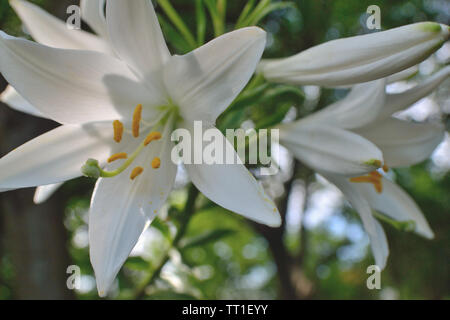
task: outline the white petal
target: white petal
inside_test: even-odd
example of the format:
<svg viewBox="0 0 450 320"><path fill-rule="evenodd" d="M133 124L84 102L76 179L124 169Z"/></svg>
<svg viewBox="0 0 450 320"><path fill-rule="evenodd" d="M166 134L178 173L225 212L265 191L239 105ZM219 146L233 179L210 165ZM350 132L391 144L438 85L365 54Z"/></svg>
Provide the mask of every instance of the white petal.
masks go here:
<svg viewBox="0 0 450 320"><path fill-rule="evenodd" d="M207 197L214 202L228 210L235 212L259 223L275 227L280 225L281 221L279 213L274 203L269 198L261 186L243 164L226 164L225 159L222 164L185 164L186 169L194 185ZM217 135L222 137L223 155L233 155L234 158L238 157L233 147L219 131Z"/></svg>
<svg viewBox="0 0 450 320"><path fill-rule="evenodd" d="M49 199L63 184L64 183L55 183L57 184L53 184L42 186L37 187L35 193L34 198L33 200L35 204L39 204L43 203Z"/></svg>
<svg viewBox="0 0 450 320"><path fill-rule="evenodd" d="M109 157L116 144L113 139L113 132L111 123L98 123L80 126L76 125L63 125L26 143L0 159L0 188L21 188L53 184L81 176L81 167L90 157L103 161Z"/></svg>
<svg viewBox="0 0 450 320"><path fill-rule="evenodd" d="M450 75L450 65L442 69L426 79L426 80L414 87L401 93L394 94L390 94L387 96L386 105L383 109L379 116L379 119L384 119L399 111L406 109L421 99L424 98L430 94L442 84Z"/></svg>
<svg viewBox="0 0 450 320"><path fill-rule="evenodd" d="M343 99L305 118L303 121L313 124L321 123L328 125L336 126L345 129L352 129L360 127L370 123L376 119L384 106L386 97L385 88L386 80L382 79L376 81L355 85L347 96Z"/></svg>
<svg viewBox="0 0 450 320"><path fill-rule="evenodd" d="M386 236L382 227L381 226L372 215L370 206L368 202L360 192L358 188L360 187L353 185L346 179L336 175L322 174L325 178L337 186L341 190L355 210L357 211L361 218L365 229L369 236L372 250L377 266L381 269L385 268L389 251Z"/></svg>
<svg viewBox="0 0 450 320"><path fill-rule="evenodd" d="M370 81L391 75L417 64L422 61L437 49L443 43L449 38L448 26L441 25L431 22L424 22L405 26L386 31L331 41L309 49L289 58L270 61L266 61L261 65L260 70L268 80L276 82L304 85L339 86Z"/></svg>
<svg viewBox="0 0 450 320"><path fill-rule="evenodd" d="M27 100L36 108L46 116L61 123L80 123L107 120L119 119L130 116L135 106L140 103L144 104L148 103L158 105L160 100L157 94L140 85L124 63L114 58L101 53L86 51L66 50L47 47L27 40L11 37L0 31L0 70L8 82Z"/></svg>
<svg viewBox="0 0 450 320"><path fill-rule="evenodd" d="M82 30L73 30L68 28L65 22L56 18L37 6L29 2L21 0L10 0L11 5L19 16L34 40L42 44L52 47L68 49L91 50L107 53L112 53L108 45L105 41L98 37Z"/></svg>
<svg viewBox="0 0 450 320"><path fill-rule="evenodd" d="M166 44L155 12L151 1L147 0L135 0L131 1L115 0L109 0L106 7L107 25L111 42L117 54L138 74L144 79L148 79L150 85L162 88L162 80L158 79L161 68L170 59L170 54Z"/></svg>
<svg viewBox="0 0 450 320"><path fill-rule="evenodd" d="M182 115L189 120L202 120L212 125L218 116L226 109L245 86L253 74L265 47L266 39L266 33L261 29L254 27L250 27L231 32L217 38L198 49L186 55L172 57L165 71L165 83L174 102L180 106Z"/></svg>
<svg viewBox="0 0 450 320"><path fill-rule="evenodd" d="M419 72L419 68L418 65L416 65L414 66L397 73L387 77L387 83L390 84L400 81L403 81L408 79L414 76Z"/></svg>
<svg viewBox="0 0 450 320"><path fill-rule="evenodd" d="M411 197L402 189L394 183L383 177L383 192L380 194L376 192L372 185L366 184L359 185L360 191L367 200L373 209L385 214L398 221L414 221L416 225L415 231L425 237L430 239L434 237L434 235L420 209Z"/></svg>
<svg viewBox="0 0 450 320"><path fill-rule="evenodd" d="M165 202L174 183L177 169L170 157L172 146L167 135L162 140L151 143L145 153L139 156L135 163L125 171L115 178L99 179L93 194L89 219L90 258L95 272L98 290L101 297L107 294L118 272L137 242L146 225L155 217L158 211ZM131 171L136 166L144 167L144 172L133 181L129 178ZM153 170L150 164L154 156L159 156L161 160L161 167Z"/></svg>
<svg viewBox="0 0 450 320"><path fill-rule="evenodd" d="M105 15L104 11L105 5L106 0L81 0L80 3L81 12L83 20L87 22L87 23L96 33L100 35L106 40L108 34L107 31Z"/></svg>
<svg viewBox="0 0 450 320"><path fill-rule="evenodd" d="M421 162L429 158L429 157L443 139L445 133L445 129L443 125L438 123L414 123L393 118L389 118L375 122L367 127L356 130L356 132L372 142L380 148L383 153L384 159L386 164L391 167L404 167L413 165Z"/></svg>
<svg viewBox="0 0 450 320"><path fill-rule="evenodd" d="M342 129L329 126L313 126L309 124L303 124L301 120L297 122L285 125L280 128L280 142L292 152L295 157L314 170L345 175L349 176L353 176L367 173L376 169L375 163L378 161L383 162L382 153L374 144L358 135Z"/></svg>
<svg viewBox="0 0 450 320"><path fill-rule="evenodd" d="M0 101L6 104L15 110L39 117L46 117L42 113L33 106L19 94L17 92L12 86L8 86L5 90L0 96Z"/></svg>

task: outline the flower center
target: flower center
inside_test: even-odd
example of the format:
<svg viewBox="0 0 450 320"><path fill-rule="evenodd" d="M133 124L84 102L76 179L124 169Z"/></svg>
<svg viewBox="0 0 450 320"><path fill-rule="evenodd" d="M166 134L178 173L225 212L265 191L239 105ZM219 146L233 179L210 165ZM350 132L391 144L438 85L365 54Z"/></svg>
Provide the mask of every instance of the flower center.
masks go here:
<svg viewBox="0 0 450 320"><path fill-rule="evenodd" d="M352 178L350 178L350 182L355 183L369 183L373 185L376 191L376 192L381 194L383 191L383 185L382 181L383 175L381 174L377 171L374 171L365 176L361 176ZM382 168L384 172L388 172L389 170L388 166L386 165L385 164Z"/></svg>
<svg viewBox="0 0 450 320"><path fill-rule="evenodd" d="M125 152L121 152L111 155L107 160L108 163L112 163L120 160L126 160L118 168L112 171L107 171L102 169L99 164L99 161L95 159L89 159L82 168L82 172L85 176L95 178L111 178L117 176L131 166L134 161L145 148L154 141L164 138L161 132L155 130L153 129L169 122L172 124L175 112L173 108L167 108L166 112L162 112L162 116L153 127L143 131L149 132L136 149L129 155ZM135 109L133 113L131 132L134 138L140 138L142 115L142 106L140 103ZM115 143L121 143L124 132L124 126L122 122L118 120L113 121L114 139ZM140 166L136 166L132 171L129 179L134 180L144 172L144 168ZM153 169L159 169L161 165L161 161L159 157L154 157L150 164Z"/></svg>

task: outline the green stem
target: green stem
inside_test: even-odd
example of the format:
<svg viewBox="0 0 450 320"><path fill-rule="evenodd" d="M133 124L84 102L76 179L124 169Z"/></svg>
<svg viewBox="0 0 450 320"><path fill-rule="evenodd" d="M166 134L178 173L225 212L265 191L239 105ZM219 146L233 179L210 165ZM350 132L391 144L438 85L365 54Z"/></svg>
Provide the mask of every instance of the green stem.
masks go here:
<svg viewBox="0 0 450 320"><path fill-rule="evenodd" d="M383 214L373 211L372 213L375 217L384 222L389 224L395 228L401 231L411 232L415 230L416 225L414 221L412 220L402 221L398 221L391 218Z"/></svg>
<svg viewBox="0 0 450 320"><path fill-rule="evenodd" d="M198 189L194 185L190 185L188 192L188 197L182 214L181 215L180 225L176 235L172 242L170 247L165 255L162 259L158 266L149 276L145 278L139 286L135 295L135 299L143 299L145 296L145 290L149 285L153 284L155 280L159 277L163 268L170 258L169 255L170 249L177 248L181 240L185 234L191 218L195 210L195 206L196 200L199 194Z"/></svg>

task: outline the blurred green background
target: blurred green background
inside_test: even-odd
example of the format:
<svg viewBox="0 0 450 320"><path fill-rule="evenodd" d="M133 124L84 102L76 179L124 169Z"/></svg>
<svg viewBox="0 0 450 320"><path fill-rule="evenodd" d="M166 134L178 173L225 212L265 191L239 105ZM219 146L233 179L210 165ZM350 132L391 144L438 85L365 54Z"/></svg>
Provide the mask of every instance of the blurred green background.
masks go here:
<svg viewBox="0 0 450 320"><path fill-rule="evenodd" d="M382 290L369 290L366 285L368 266L374 264L366 236L357 215L334 188L325 184L306 168L285 155L282 173L277 176L264 179L264 184L277 201L286 223L279 229L269 229L252 223L211 203L200 195L195 205L185 234L175 249L171 248L169 240L185 211L185 202L189 188L182 174L178 180L178 186L161 216L143 236L119 275L110 298L125 299L436 299L450 299L449 263L450 253L450 144L448 136L430 160L411 168L397 170L394 177L416 201L426 216L436 236L432 242L384 224L389 239L390 255L387 266L381 276ZM81 178L65 184L47 203L37 206L32 201L34 190L22 190L0 194L0 299L98 299L88 253L87 212L94 181ZM444 0L385 1L365 0L294 0L293 6L272 12L258 24L270 33L265 57L279 57L288 56L328 40L371 32L366 28L367 6L375 4L381 8L382 28L387 29L419 21L434 21L450 24L450 4ZM243 117L258 123L272 115L275 103L281 109L294 106L301 117L328 104L345 95L346 91L305 87L305 99L288 95L277 101L267 100L249 107ZM0 156L5 154L22 143L56 126L53 122L25 115L0 105ZM435 94L411 109L407 116L417 121L438 114L449 125L449 85L448 80ZM0 29L15 36L26 36L17 17L6 0L0 0ZM171 0L172 4L193 32L197 29L195 3L191 0ZM419 80L448 62L450 49L446 46L420 66ZM62 19L67 19L66 8L78 1L56 0L32 1ZM188 48L177 37L164 14L157 5L157 11L165 21L164 32L173 53L185 53ZM229 0L227 4L227 30L232 30L246 2ZM78 265L81 269L81 289L70 291L66 286L68 265ZM213 39L213 28L208 18L206 39ZM219 125L227 122L230 116L226 114L219 119ZM7 83L0 78L0 92Z"/></svg>

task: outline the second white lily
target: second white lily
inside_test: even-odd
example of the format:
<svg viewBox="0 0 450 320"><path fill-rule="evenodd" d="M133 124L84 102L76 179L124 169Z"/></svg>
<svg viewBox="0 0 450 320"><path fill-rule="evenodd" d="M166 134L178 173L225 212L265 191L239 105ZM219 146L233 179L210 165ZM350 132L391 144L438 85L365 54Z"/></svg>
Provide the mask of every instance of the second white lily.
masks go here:
<svg viewBox="0 0 450 320"><path fill-rule="evenodd" d="M293 152L296 158L315 170L341 190L361 217L364 227L370 238L372 249L377 265L381 268L385 267L389 251L385 234L381 226L372 214L372 210L378 211L390 218L411 227L419 234L427 238L433 238L433 233L421 211L410 196L383 175L383 171L366 171L363 176L351 176L355 161L361 164L361 157L370 157L367 150L374 150L375 145L382 152L384 159L383 170L387 172L388 167L403 167L412 165L427 159L442 140L445 132L443 125L434 123L419 124L390 117L396 112L402 110L429 94L450 75L450 67L446 67L415 87L399 94L385 94L386 79L355 86L347 97L324 109L296 122L280 126L280 142ZM346 143L337 141L337 132L346 132L349 138ZM308 137L317 137L325 127L329 135L320 140L312 140ZM323 145L324 141L335 141L332 145ZM334 155L330 156L330 150L335 150ZM352 143L350 137L359 143ZM307 142L315 145L308 147ZM359 138L353 137L350 133L355 135ZM311 154L311 149L316 151Z"/></svg>

